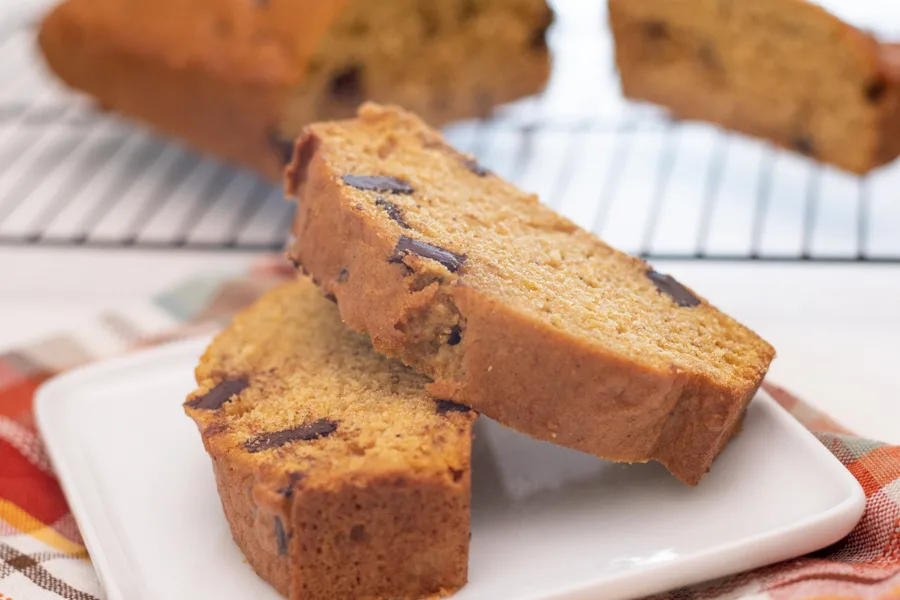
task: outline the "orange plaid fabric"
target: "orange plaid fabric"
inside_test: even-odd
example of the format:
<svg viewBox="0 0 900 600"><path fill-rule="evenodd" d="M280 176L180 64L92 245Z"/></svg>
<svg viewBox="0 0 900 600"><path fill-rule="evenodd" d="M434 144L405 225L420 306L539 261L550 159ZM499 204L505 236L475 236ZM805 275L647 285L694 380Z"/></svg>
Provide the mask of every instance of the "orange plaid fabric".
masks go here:
<svg viewBox="0 0 900 600"><path fill-rule="evenodd" d="M294 275L274 257L244 277L220 281L195 281L156 299L150 304L112 315L103 315L90 327L0 355L0 600L96 600L104 595L34 425L32 407L33 392L44 380L62 370L135 348L196 334L228 319L280 280ZM727 578L654 596L654 600L722 600L743 598L757 600L873 600L900 599L900 448L858 438L782 389L766 385L772 396L815 434L861 483L867 496L867 507L861 522L844 540L815 554ZM97 350L96 343L86 344L84 336L103 328L100 338L112 340L107 348Z"/></svg>

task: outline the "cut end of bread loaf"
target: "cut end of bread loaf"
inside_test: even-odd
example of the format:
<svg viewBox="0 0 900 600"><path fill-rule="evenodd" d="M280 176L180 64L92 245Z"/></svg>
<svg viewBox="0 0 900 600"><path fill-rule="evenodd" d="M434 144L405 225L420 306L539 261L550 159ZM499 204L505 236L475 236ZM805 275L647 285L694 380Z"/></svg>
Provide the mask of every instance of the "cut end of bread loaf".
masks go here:
<svg viewBox="0 0 900 600"><path fill-rule="evenodd" d="M641 260L616 251L446 144L442 137L415 116L399 109L367 104L355 120L310 125L297 143L286 181L287 193L300 199L290 257L336 298L346 324L370 335L376 349L397 357L433 379L431 392L467 405L526 434L618 461L637 462L658 459L683 481L697 483L734 430L775 354L767 343L669 276L657 272Z"/></svg>
<svg viewBox="0 0 900 600"><path fill-rule="evenodd" d="M544 35L553 18L545 0L396 0L375 3L368 0L282 0L196 3L179 0L67 0L53 10L40 26L39 45L50 68L67 84L94 97L101 106L138 119L199 149L252 168L278 182L285 164L284 148L307 122L352 116L360 102L367 99L401 104L422 113L435 123L487 115L494 107L540 91L548 78L550 63Z"/></svg>
<svg viewBox="0 0 900 600"><path fill-rule="evenodd" d="M788 149L861 175L895 158L900 152L900 76L884 60L881 46L870 36L840 21L822 8L803 0L761 0L750 2L711 0L610 0L609 17L615 40L616 60L624 94L632 99L645 100L665 106L680 118L710 121L731 129L767 139Z"/></svg>
<svg viewBox="0 0 900 600"><path fill-rule="evenodd" d="M867 172L895 158L900 151L900 142L894 135L900 115L900 79L894 78L883 62L878 42L805 0L762 0L758 2L611 0L609 18L615 41L616 60L625 96L666 106L680 118L704 120L769 140L785 148L858 174Z"/></svg>
<svg viewBox="0 0 900 600"><path fill-rule="evenodd" d="M291 599L351 597L419 598L454 591L466 582L469 530L471 428L476 414L468 409L450 411L424 391L426 380L400 363L375 354L365 338L344 328L336 309L312 283L302 280L276 288L240 316L212 343L195 371L199 388L185 402L186 413L196 421L213 464L223 506L235 539L258 573Z"/></svg>

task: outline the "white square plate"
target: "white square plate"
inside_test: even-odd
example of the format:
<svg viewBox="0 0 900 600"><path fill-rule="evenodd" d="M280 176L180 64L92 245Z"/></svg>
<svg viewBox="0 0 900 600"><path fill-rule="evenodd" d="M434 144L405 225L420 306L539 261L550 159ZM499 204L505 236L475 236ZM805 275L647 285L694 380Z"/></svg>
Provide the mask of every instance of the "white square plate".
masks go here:
<svg viewBox="0 0 900 600"><path fill-rule="evenodd" d="M483 418L478 421L474 457L472 536L469 583L455 598L459 600L561 600L637 597L771 563L825 547L847 534L862 515L865 497L858 483L818 441L762 392L750 406L743 430L696 489L682 485L657 465L617 465L522 436ZM45 384L37 394L37 418L59 476L110 600L169 599L278 599L278 594L255 575L233 542L216 493L212 469L194 425L182 412L181 401L194 388L192 370L208 339L166 346L74 371Z"/></svg>

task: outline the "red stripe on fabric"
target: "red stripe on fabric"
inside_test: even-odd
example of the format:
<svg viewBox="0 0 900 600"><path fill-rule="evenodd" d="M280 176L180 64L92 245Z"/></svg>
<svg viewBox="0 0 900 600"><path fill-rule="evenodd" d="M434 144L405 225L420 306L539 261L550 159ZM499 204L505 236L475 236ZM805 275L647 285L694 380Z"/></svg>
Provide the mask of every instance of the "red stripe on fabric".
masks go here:
<svg viewBox="0 0 900 600"><path fill-rule="evenodd" d="M868 497L877 492L884 486L900 477L900 446L885 446L875 449L847 465L848 469L859 481Z"/></svg>
<svg viewBox="0 0 900 600"><path fill-rule="evenodd" d="M900 478L900 446L884 446L875 449L860 458L858 461L868 469L879 486L883 487Z"/></svg>
<svg viewBox="0 0 900 600"><path fill-rule="evenodd" d="M7 442L0 440L0 465L4 465L0 473L0 497L11 502L44 524L54 523L70 512L57 481L53 477L36 467Z"/></svg>
<svg viewBox="0 0 900 600"><path fill-rule="evenodd" d="M25 419L23 417L30 416L32 410L34 391L51 375L45 372L11 384L3 390L0 396L0 414L21 422L30 422L31 418Z"/></svg>
<svg viewBox="0 0 900 600"><path fill-rule="evenodd" d="M846 465L847 468L851 473L859 482L863 488L867 498L880 491L881 486L873 473L869 471L868 466L860 460L856 460Z"/></svg>

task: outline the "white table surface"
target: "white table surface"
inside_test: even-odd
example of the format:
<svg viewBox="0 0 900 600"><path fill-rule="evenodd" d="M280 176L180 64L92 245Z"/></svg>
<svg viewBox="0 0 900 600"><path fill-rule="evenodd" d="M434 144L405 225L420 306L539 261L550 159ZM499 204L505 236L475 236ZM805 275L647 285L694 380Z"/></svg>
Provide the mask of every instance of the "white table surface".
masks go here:
<svg viewBox="0 0 900 600"><path fill-rule="evenodd" d="M900 266L815 265L689 262L685 263L657 263L657 268L671 272L757 331L776 346L779 354L770 373L771 380L789 388L863 435L900 444ZM195 275L244 270L254 255L235 253L109 251L0 248L0 350L75 324L99 311L142 299Z"/></svg>

